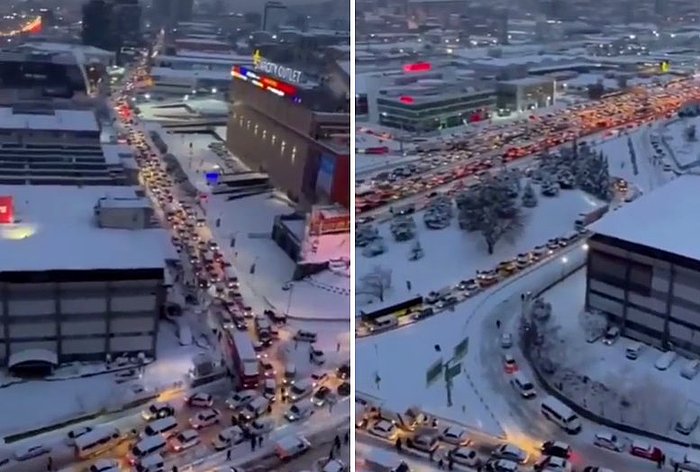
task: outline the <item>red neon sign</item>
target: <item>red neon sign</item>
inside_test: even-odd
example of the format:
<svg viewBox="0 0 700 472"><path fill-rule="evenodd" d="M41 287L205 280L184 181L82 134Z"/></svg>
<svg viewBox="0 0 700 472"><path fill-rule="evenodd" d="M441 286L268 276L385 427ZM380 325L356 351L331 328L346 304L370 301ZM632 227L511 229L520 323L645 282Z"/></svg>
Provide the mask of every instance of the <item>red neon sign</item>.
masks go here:
<svg viewBox="0 0 700 472"><path fill-rule="evenodd" d="M432 64L427 62L419 62L417 63L407 64L403 66L404 72L409 73L423 72L427 72L432 70Z"/></svg>
<svg viewBox="0 0 700 472"><path fill-rule="evenodd" d="M14 222L14 215L13 196L0 196L0 224L10 224Z"/></svg>
<svg viewBox="0 0 700 472"><path fill-rule="evenodd" d="M401 96L399 100L400 100L401 103L408 104L412 104L416 101L410 96Z"/></svg>

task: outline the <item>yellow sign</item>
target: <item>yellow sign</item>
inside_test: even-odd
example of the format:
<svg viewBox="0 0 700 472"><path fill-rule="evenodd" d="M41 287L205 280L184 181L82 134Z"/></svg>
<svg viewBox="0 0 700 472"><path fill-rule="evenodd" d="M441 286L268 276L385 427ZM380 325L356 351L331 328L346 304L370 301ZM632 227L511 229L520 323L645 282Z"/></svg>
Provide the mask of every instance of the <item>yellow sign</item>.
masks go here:
<svg viewBox="0 0 700 472"><path fill-rule="evenodd" d="M664 60L660 62L659 67L661 73L668 73L670 70L670 63L668 60Z"/></svg>
<svg viewBox="0 0 700 472"><path fill-rule="evenodd" d="M259 50L255 50L254 54L253 55L253 63L256 68L259 68L262 63L263 59L263 57Z"/></svg>

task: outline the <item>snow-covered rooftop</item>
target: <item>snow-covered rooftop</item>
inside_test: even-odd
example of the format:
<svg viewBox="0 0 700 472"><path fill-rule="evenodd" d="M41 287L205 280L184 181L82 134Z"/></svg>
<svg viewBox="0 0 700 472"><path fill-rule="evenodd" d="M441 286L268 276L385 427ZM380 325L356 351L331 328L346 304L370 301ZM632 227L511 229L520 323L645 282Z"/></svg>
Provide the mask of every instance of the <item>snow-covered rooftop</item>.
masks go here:
<svg viewBox="0 0 700 472"><path fill-rule="evenodd" d="M692 217L697 210L697 202L700 198L700 176L685 175L622 207L618 210L610 213L590 228L596 233L694 259L700 261L700 246L697 242L697 234L700 234L700 219Z"/></svg>
<svg viewBox="0 0 700 472"><path fill-rule="evenodd" d="M22 113L15 113L12 107L0 107L0 129L22 129L45 130L68 131L99 131L99 127L95 115L92 111L84 110L56 110L51 113L44 114Z"/></svg>
<svg viewBox="0 0 700 472"><path fill-rule="evenodd" d="M187 78L198 79L225 80L230 79L230 71L208 70L174 69L162 67L153 67L150 74L157 80L159 78Z"/></svg>
<svg viewBox="0 0 700 472"><path fill-rule="evenodd" d="M165 258L174 257L174 252L165 229L127 230L98 228L94 220L94 208L99 198L108 196L115 198L136 198L136 187L114 186L87 186L82 188L63 186L18 186L2 185L0 189L0 195L13 196L16 224L0 225L0 252L3 256L0 271L33 271L152 268L163 267Z"/></svg>

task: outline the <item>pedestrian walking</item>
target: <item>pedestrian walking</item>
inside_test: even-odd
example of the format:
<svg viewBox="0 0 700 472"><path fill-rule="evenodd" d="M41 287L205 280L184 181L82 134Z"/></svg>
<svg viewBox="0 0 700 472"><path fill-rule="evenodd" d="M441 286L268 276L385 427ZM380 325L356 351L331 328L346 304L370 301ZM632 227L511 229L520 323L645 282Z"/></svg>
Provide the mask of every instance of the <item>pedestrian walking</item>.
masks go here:
<svg viewBox="0 0 700 472"><path fill-rule="evenodd" d="M52 472L53 470L53 460L52 456L50 456L48 457L47 466L47 471Z"/></svg>
<svg viewBox="0 0 700 472"><path fill-rule="evenodd" d="M657 463L657 467L658 469L662 469L663 463L663 456L662 456L658 458Z"/></svg>
<svg viewBox="0 0 700 472"><path fill-rule="evenodd" d="M410 280L407 280L406 283L407 290L410 291L412 290L412 284Z"/></svg>
<svg viewBox="0 0 700 472"><path fill-rule="evenodd" d="M440 458L438 462L438 469L442 470L444 466L444 463L442 458Z"/></svg>
<svg viewBox="0 0 700 472"><path fill-rule="evenodd" d="M501 330L500 329L501 327L501 323L500 320L497 319L496 322L497 329Z"/></svg>
<svg viewBox="0 0 700 472"><path fill-rule="evenodd" d="M235 414L232 414L231 417L231 426L237 426L238 424L238 420Z"/></svg>
<svg viewBox="0 0 700 472"><path fill-rule="evenodd" d="M251 435L251 451L255 452L257 442L256 437L255 435Z"/></svg>
<svg viewBox="0 0 700 472"><path fill-rule="evenodd" d="M261 447L262 447L263 441L264 440L263 436L259 436L258 439L258 446Z"/></svg>
<svg viewBox="0 0 700 472"><path fill-rule="evenodd" d="M429 454L430 461L432 462L434 459L434 450L431 450Z"/></svg>
<svg viewBox="0 0 700 472"><path fill-rule="evenodd" d="M336 449L340 450L341 448L341 441L339 436L337 434L334 439L334 445Z"/></svg>
<svg viewBox="0 0 700 472"><path fill-rule="evenodd" d="M334 459L334 454L335 450L334 446L332 446L329 455L329 459L332 460Z"/></svg>
<svg viewBox="0 0 700 472"><path fill-rule="evenodd" d="M339 352L341 347L341 343L339 342L338 341L336 348L337 352Z"/></svg>
<svg viewBox="0 0 700 472"><path fill-rule="evenodd" d="M220 227L221 219L219 218L217 218L215 224L217 228Z"/></svg>
<svg viewBox="0 0 700 472"><path fill-rule="evenodd" d="M227 461L231 461L232 451L232 450L230 447L227 451L226 458Z"/></svg>
<svg viewBox="0 0 700 472"><path fill-rule="evenodd" d="M344 436L344 443L347 444L349 443L349 432L346 432Z"/></svg>
<svg viewBox="0 0 700 472"><path fill-rule="evenodd" d="M401 452L402 448L402 443L401 438L397 438L396 443L395 441L395 446L398 452Z"/></svg>
<svg viewBox="0 0 700 472"><path fill-rule="evenodd" d="M477 471L478 472L482 472L482 465L480 464L478 464L476 469Z"/></svg>
<svg viewBox="0 0 700 472"><path fill-rule="evenodd" d="M173 465L172 470L172 472L178 472L178 467L175 465Z"/></svg>
<svg viewBox="0 0 700 472"><path fill-rule="evenodd" d="M449 457L448 464L448 470L454 470L454 459L451 457Z"/></svg>

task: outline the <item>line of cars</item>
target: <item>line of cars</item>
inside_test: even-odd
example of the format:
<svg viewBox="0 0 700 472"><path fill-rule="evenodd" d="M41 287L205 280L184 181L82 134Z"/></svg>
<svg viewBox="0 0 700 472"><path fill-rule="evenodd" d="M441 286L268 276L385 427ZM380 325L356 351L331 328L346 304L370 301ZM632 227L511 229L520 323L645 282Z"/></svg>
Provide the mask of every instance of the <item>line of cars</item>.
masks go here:
<svg viewBox="0 0 700 472"><path fill-rule="evenodd" d="M684 86L682 81L657 90L653 88L640 89L640 93L613 97L591 104L580 105L541 117L516 123L506 128L495 128L483 131L471 139L456 140L436 157L429 156L436 166L445 166L455 161L472 160L474 155L481 155L490 151L506 162L512 161L608 128L633 128L649 122L658 117L669 117L680 103L699 96L700 92L697 87ZM372 187L356 193L356 211L360 214L474 174L473 162L462 166L453 166L421 175L406 177L394 175L391 179L373 183ZM479 164L487 165L492 160L484 159Z"/></svg>

